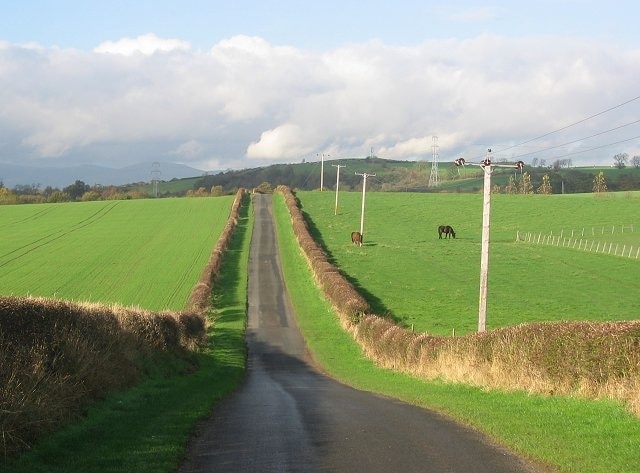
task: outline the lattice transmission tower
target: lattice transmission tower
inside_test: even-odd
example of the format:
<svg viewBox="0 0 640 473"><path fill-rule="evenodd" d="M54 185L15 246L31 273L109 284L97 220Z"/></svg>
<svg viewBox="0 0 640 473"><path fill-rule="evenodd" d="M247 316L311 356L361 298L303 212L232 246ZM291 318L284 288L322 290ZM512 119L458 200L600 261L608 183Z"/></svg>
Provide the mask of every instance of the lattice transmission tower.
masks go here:
<svg viewBox="0 0 640 473"><path fill-rule="evenodd" d="M439 185L438 168L438 137L433 135L432 140L432 164L431 173L429 178L428 187L436 187Z"/></svg>
<svg viewBox="0 0 640 473"><path fill-rule="evenodd" d="M153 162L152 167L151 173L152 179L153 189L153 193L154 197L158 197L158 184L161 175L160 164L159 162Z"/></svg>

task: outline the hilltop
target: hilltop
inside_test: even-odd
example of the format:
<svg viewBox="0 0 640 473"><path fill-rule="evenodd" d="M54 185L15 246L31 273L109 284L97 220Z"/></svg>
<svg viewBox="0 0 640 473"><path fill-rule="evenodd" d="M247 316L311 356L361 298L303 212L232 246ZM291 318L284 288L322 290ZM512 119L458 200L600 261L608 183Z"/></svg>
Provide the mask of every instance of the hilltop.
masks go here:
<svg viewBox="0 0 640 473"><path fill-rule="evenodd" d="M319 189L321 185L321 168L324 167L323 188L332 190L336 188L338 166L340 166L339 185L341 190L362 190L363 173L368 173L367 190L378 191L445 192L477 192L482 189L484 179L482 169L476 166L456 167L453 162L440 162L438 168L439 186L432 187L428 186L432 165L429 161L404 161L383 159L375 157L327 160L322 165L319 161L290 164L280 164L241 170L230 170L216 174L185 179L177 179L167 183L160 183L159 195L174 195L200 189L209 193L216 186L221 192L230 193L241 187L254 188L266 183L272 188L282 184L294 189L305 190ZM543 176L547 173L554 194L592 192L594 177L603 171L609 191L640 190L640 167L615 168L611 167L573 167L555 168L526 166L521 172L510 168L495 168L492 179L492 186L506 186L511 176L517 182L525 172L529 174L533 188L537 189L542 183Z"/></svg>

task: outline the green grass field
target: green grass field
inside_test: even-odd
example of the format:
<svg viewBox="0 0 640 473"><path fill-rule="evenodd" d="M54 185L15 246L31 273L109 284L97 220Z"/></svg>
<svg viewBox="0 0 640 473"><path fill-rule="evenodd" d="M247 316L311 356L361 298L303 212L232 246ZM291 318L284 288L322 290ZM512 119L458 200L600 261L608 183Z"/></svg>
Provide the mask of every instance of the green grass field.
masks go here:
<svg viewBox="0 0 640 473"><path fill-rule="evenodd" d="M220 276L213 290L212 301L213 305L209 315L215 323L209 326L208 335L209 343L195 354L200 369L187 375L170 377L159 374L128 390L110 395L106 400L90 407L83 418L44 439L14 462L4 464L0 454L0 471L8 473L108 473L126 472L149 473L175 472L184 458L188 440L199 421L210 415L213 405L234 390L244 378L246 353L245 334L249 244L251 240L253 217L252 209L247 206L240 210L239 222L223 260Z"/></svg>
<svg viewBox="0 0 640 473"><path fill-rule="evenodd" d="M592 401L560 396L543 396L521 392L490 391L465 385L423 381L404 374L376 367L370 359L366 358L351 336L341 328L338 318L317 287L306 262L301 254L291 228L289 215L282 197L277 194L274 205L274 214L278 223L278 237L283 270L298 322L313 356L330 375L358 389L380 393L438 411L478 430L541 466L540 471L599 473L620 472L630 473L638 471L638 443L640 439L640 422L617 403L609 401Z"/></svg>
<svg viewBox="0 0 640 473"><path fill-rule="evenodd" d="M350 232L360 229L362 193L358 192L340 192L338 215L334 215L335 192L298 192L302 210L311 217L311 232L326 248L334 263L340 267L369 301L376 313L389 315L405 326L439 335L464 334L477 330L482 219L482 196L475 194L366 193L364 246L357 248L350 242ZM516 242L516 232L573 235L584 232L599 233L588 237L615 244L640 247L639 193L618 193L599 198L591 194L557 195L492 195L490 265L487 328L491 329L526 322L561 320L626 320L639 318L640 259L590 252L567 247ZM439 224L451 224L458 234L455 240L439 240L437 230Z"/></svg>
<svg viewBox="0 0 640 473"><path fill-rule="evenodd" d="M27 295L138 306L151 310L182 309L226 223L234 196L215 198L168 199L109 201L11 206L0 206L0 290L3 295Z"/></svg>

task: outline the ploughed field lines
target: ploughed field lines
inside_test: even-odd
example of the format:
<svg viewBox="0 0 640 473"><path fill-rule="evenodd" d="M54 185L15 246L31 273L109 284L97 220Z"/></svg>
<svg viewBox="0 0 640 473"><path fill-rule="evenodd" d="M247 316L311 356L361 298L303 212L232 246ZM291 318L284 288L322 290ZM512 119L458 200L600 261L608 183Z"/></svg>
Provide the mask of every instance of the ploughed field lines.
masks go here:
<svg viewBox="0 0 640 473"><path fill-rule="evenodd" d="M140 306L150 310L182 309L226 223L234 196L215 198L167 199L46 204L0 207L1 234L0 241L0 294L5 295L29 295L74 300Z"/></svg>
<svg viewBox="0 0 640 473"><path fill-rule="evenodd" d="M13 262L28 255L32 252L52 243L59 239L64 238L70 234L92 224L96 220L101 218L120 202L116 201L97 210L92 214L88 216L82 216L82 220L70 225L66 222L62 222L65 226L61 228L54 228L48 229L49 233L39 236L37 232L29 232L27 238L32 238L32 240L20 241L20 233L15 234L19 246L12 249L8 249L7 253L0 254L0 268L4 268ZM52 210L48 210L35 213L32 217L28 217L17 223L17 225L31 223L38 225L39 217L47 214ZM9 235L13 234L11 230L5 229L5 236L9 241ZM47 231L46 227L42 229Z"/></svg>

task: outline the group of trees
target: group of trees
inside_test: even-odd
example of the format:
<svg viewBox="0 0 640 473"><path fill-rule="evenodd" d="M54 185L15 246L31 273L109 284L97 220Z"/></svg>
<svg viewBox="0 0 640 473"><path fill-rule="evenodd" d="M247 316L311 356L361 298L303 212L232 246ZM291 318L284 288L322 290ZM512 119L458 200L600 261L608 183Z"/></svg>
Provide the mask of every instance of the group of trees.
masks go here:
<svg viewBox="0 0 640 473"><path fill-rule="evenodd" d="M536 168L545 168L557 170L561 169L565 169L573 167L572 160L570 159L556 159L551 166L547 166L545 159L533 158L531 162L531 167ZM636 155L630 158L628 153L622 152L624 153L619 153L613 156L613 166L620 169L626 167L627 164L631 164L632 166L637 168L640 167L640 155Z"/></svg>
<svg viewBox="0 0 640 473"><path fill-rule="evenodd" d="M293 189L307 190L318 189L320 182L320 163L304 163L298 164L277 164L271 166L219 173L193 180L185 185L172 185L160 194L150 190L150 183L136 183L123 186L90 186L79 180L61 189L49 187L43 189L35 185L23 185L8 189L0 182L0 204L85 201L94 200L120 200L146 198L154 195L162 197L186 196L192 197L218 196L233 193L240 187L251 189L261 192L281 184L286 185ZM526 166L523 172L497 168L494 174L492 192L512 194L517 193L530 194L589 193L601 188L606 176L605 190L612 191L640 190L640 161L640 156L629 157L628 153L621 153L614 156L614 166L606 169L597 187L595 181L597 176L588 168L574 168L570 159L558 160L548 167L543 159L532 159L532 166ZM475 192L482 188L482 171L478 169L478 174L461 176L458 168L452 164L448 170L448 177L444 180L460 182L459 186L429 188L428 184L431 165L426 161L409 162L387 160L375 157L370 157L363 159L340 160L348 169L340 174L340 190L361 190L362 176L353 171L368 172L372 177L367 183L368 190L430 192L439 192L448 190L456 192ZM329 189L334 188L336 174L330 163L325 163L324 188ZM635 169L626 169L629 163Z"/></svg>
<svg viewBox="0 0 640 473"><path fill-rule="evenodd" d="M531 179L531 175L525 171L517 181L515 175L511 175L507 184L503 188L499 185L494 185L492 189L492 193L521 194L532 194L536 193L541 194L553 194L553 189L550 177L548 174L543 174L541 184L535 189Z"/></svg>
<svg viewBox="0 0 640 473"><path fill-rule="evenodd" d="M90 186L78 179L74 183L61 189L49 186L43 189L36 185L18 185L11 189L6 188L0 180L0 204L43 203L54 203L80 201L105 200L124 200L149 197L147 194L139 190L116 186L99 186L101 185Z"/></svg>
<svg viewBox="0 0 640 473"><path fill-rule="evenodd" d="M536 188L532 182L531 176L528 172L524 172L518 179L513 175L510 176L508 182L505 186L494 185L491 193L522 194L551 194L555 193L551 177L548 173L543 174ZM588 180L581 178L580 186L584 186L589 185L588 189L581 189L581 192L603 193L608 191L607 181L604 174L601 170L597 175L588 174ZM636 178L636 186L631 188L637 189L640 184L640 178ZM564 181L562 183L564 187Z"/></svg>
<svg viewBox="0 0 640 473"><path fill-rule="evenodd" d="M630 162L632 166L637 168L640 167L640 155L633 156L630 160L628 153L618 153L613 158L615 167L621 169L625 167Z"/></svg>

